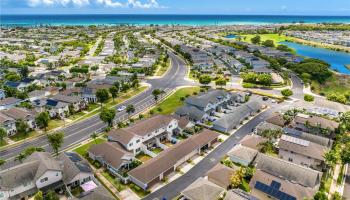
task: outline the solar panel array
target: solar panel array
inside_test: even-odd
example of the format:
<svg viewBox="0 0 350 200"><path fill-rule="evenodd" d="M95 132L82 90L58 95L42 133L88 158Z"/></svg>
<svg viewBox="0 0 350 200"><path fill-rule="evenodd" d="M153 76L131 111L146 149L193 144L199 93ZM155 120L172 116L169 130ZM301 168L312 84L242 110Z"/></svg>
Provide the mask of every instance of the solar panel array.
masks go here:
<svg viewBox="0 0 350 200"><path fill-rule="evenodd" d="M281 139L286 141L289 142L303 146L309 146L310 142L309 141L298 138L293 137L286 135L282 135Z"/></svg>
<svg viewBox="0 0 350 200"><path fill-rule="evenodd" d="M280 200L297 200L296 198L279 190L280 189L274 188L276 187L279 185L280 187L280 183L277 184L276 184L277 182L274 183L274 187L273 187L271 183L271 186L265 184L258 181L257 181L254 187L256 187L254 188L263 192L268 195Z"/></svg>

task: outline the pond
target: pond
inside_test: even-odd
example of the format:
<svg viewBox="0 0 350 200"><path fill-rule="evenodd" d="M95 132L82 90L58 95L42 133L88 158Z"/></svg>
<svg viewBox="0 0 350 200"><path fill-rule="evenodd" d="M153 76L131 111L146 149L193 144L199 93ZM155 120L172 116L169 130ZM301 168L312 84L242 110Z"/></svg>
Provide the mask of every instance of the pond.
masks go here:
<svg viewBox="0 0 350 200"><path fill-rule="evenodd" d="M233 39L239 37L239 36L232 34L228 34L230 35L226 35L225 38Z"/></svg>
<svg viewBox="0 0 350 200"><path fill-rule="evenodd" d="M340 52L332 50L321 48L304 45L292 42L288 42L284 41L285 42L280 42L280 44L284 44L291 48L295 49L296 53L296 54L307 57L319 59L325 61L331 65L331 69L344 74L349 74L350 76L350 69L349 69L344 65L346 65L350 64L350 53Z"/></svg>

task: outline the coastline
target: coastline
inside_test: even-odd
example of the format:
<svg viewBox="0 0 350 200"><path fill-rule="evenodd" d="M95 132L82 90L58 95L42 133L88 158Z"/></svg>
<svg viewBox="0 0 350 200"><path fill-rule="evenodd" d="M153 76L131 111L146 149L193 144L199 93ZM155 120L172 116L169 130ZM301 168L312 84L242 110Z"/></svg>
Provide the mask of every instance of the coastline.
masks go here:
<svg viewBox="0 0 350 200"><path fill-rule="evenodd" d="M308 24L323 23L339 23L350 24L350 16L299 16L277 15L181 15L159 14L99 14L83 15L79 14L75 15L56 15L48 14L30 15L2 14L0 16L1 20L0 25L4 27L29 26L87 26L94 25L98 26L133 25L139 26L156 25L174 25L197 26L216 26L239 25L258 25L302 23Z"/></svg>

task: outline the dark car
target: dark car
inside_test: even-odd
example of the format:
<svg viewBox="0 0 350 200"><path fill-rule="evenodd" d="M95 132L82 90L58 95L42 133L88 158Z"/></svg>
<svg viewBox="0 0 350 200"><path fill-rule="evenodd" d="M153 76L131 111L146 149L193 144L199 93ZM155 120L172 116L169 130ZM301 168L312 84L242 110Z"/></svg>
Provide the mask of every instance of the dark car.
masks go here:
<svg viewBox="0 0 350 200"><path fill-rule="evenodd" d="M263 101L267 101L269 98L264 96L263 98L262 96Z"/></svg>

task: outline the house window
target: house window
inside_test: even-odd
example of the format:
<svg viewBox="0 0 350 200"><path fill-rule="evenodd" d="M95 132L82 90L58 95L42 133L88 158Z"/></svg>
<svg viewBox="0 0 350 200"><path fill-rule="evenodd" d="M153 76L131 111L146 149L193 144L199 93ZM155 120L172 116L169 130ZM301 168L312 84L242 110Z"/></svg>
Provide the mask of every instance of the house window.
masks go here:
<svg viewBox="0 0 350 200"><path fill-rule="evenodd" d="M43 183L47 181L48 181L48 177L46 177L42 179L41 178L40 182Z"/></svg>
<svg viewBox="0 0 350 200"><path fill-rule="evenodd" d="M169 125L169 128L173 127L171 126L173 125Z"/></svg>
<svg viewBox="0 0 350 200"><path fill-rule="evenodd" d="M58 176L59 175L57 171L56 176Z"/></svg>
<svg viewBox="0 0 350 200"><path fill-rule="evenodd" d="M289 158L288 161L293 162L293 159L291 158Z"/></svg>
<svg viewBox="0 0 350 200"><path fill-rule="evenodd" d="M140 142L139 138L137 141L136 139L136 143L139 143Z"/></svg>
<svg viewBox="0 0 350 200"><path fill-rule="evenodd" d="M134 143L130 143L129 146L132 146L133 144Z"/></svg>

